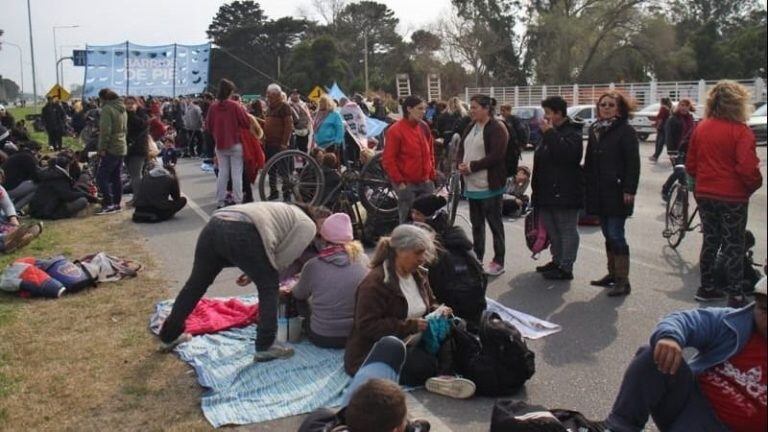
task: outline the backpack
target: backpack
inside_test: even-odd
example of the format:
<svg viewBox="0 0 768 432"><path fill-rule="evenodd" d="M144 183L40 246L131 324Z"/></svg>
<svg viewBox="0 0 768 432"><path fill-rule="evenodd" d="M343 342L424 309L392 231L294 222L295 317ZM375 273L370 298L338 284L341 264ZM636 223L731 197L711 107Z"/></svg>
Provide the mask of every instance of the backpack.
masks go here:
<svg viewBox="0 0 768 432"><path fill-rule="evenodd" d="M96 280L87 272L83 268L79 263L73 262L63 256L56 256L46 260L38 260L35 265L54 279L58 281L66 288L67 292L75 293L89 287L96 287Z"/></svg>
<svg viewBox="0 0 768 432"><path fill-rule="evenodd" d="M523 401L505 400L497 400L494 405L491 422L490 432L566 432L570 431L589 432L602 432L607 429L602 421L595 421L587 419L582 413L576 411L561 409L549 409L536 405L529 405Z"/></svg>
<svg viewBox="0 0 768 432"><path fill-rule="evenodd" d="M465 250L458 250L454 248L447 250L444 256L445 264L440 268L446 271L446 279L451 281L450 286L445 287L441 290L444 303L453 309L454 315L461 317L470 322L477 323L487 306L485 298L487 283L487 277L481 264L474 255Z"/></svg>
<svg viewBox="0 0 768 432"><path fill-rule="evenodd" d="M525 237L527 246L532 253L532 258L537 259L540 252L548 248L550 243L547 232L543 224L539 215L539 212L534 209L525 217Z"/></svg>
<svg viewBox="0 0 768 432"><path fill-rule="evenodd" d="M527 145L529 139L530 131L519 117L512 115L503 121L507 129L509 137L507 147L506 159L505 164L507 173L507 177L514 177L517 172L519 162L521 158L522 149Z"/></svg>

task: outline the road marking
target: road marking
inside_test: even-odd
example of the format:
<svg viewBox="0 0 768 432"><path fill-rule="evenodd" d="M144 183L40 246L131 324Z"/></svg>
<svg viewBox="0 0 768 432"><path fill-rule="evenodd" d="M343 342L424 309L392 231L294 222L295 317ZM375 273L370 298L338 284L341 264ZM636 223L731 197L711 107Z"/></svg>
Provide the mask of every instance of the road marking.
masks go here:
<svg viewBox="0 0 768 432"><path fill-rule="evenodd" d="M207 223L210 219L210 216L193 200L189 197L187 195L187 203L191 209L203 219L203 221Z"/></svg>

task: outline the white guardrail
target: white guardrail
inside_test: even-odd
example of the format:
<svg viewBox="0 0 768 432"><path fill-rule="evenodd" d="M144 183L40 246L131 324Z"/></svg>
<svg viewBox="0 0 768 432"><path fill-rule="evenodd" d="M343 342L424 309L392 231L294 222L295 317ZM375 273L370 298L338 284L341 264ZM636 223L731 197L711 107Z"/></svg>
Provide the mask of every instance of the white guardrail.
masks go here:
<svg viewBox="0 0 768 432"><path fill-rule="evenodd" d="M603 93L609 90L619 90L633 98L637 103L639 108L658 102L661 97L668 97L673 100L688 98L700 104L704 102L708 90L719 81L711 81L700 80L693 81L626 83L588 84L520 86L506 87L465 87L465 101L468 102L470 97L477 94L485 94L494 97L499 104L510 104L515 107L520 106L539 105L542 100L549 96L561 95L570 105L591 104ZM735 80L750 89L754 103L766 102L766 83L760 78L744 80Z"/></svg>

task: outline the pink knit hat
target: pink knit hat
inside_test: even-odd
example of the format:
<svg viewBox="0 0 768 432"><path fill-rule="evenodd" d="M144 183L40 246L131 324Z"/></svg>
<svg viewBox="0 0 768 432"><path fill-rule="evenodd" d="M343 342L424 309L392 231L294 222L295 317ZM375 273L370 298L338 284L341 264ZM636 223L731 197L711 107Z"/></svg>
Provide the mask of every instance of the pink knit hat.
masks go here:
<svg viewBox="0 0 768 432"><path fill-rule="evenodd" d="M326 241L332 243L341 244L349 242L353 240L353 231L350 217L345 213L334 213L325 219L320 229L320 236Z"/></svg>

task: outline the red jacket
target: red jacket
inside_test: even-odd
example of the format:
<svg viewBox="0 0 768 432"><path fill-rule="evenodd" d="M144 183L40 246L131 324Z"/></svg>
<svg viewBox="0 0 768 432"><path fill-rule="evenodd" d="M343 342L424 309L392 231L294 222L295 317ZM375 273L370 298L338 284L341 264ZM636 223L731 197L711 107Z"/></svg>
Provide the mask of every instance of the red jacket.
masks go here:
<svg viewBox="0 0 768 432"><path fill-rule="evenodd" d="M750 128L744 124L715 118L703 120L693 131L686 159L686 170L696 181L695 194L697 198L708 198L722 201L744 203L748 202L750 195L762 186L762 176L759 169L759 160L756 153L755 137Z"/></svg>
<svg viewBox="0 0 768 432"><path fill-rule="evenodd" d="M421 183L435 178L435 165L433 149L433 140L429 128L425 122L413 123L406 119L401 119L387 129L385 140L385 145L382 158L382 166L393 183Z"/></svg>
<svg viewBox="0 0 768 432"><path fill-rule="evenodd" d="M228 149L234 145L240 143L240 129L246 129L250 127L250 120L245 110L240 103L232 100L217 101L210 106L206 119L206 130L210 132L213 137L216 149Z"/></svg>

